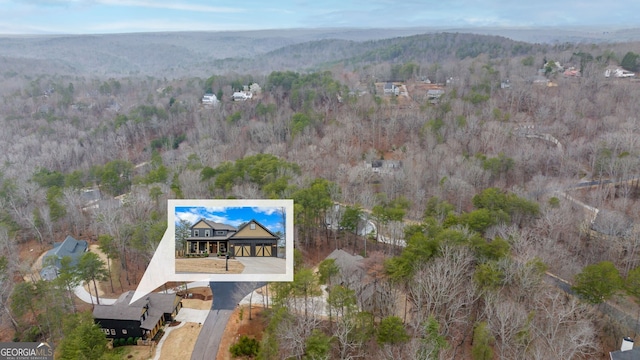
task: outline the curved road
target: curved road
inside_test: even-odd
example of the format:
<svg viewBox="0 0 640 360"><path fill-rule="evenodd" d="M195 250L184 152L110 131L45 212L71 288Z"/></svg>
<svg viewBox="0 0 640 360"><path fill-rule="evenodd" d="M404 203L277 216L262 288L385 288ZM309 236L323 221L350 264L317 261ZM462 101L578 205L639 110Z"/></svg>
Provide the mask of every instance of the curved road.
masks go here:
<svg viewBox="0 0 640 360"><path fill-rule="evenodd" d="M191 360L206 360L215 359L226 325L231 315L236 307L244 297L256 289L265 285L263 282L211 282L210 285L213 295L212 308L203 325L193 350Z"/></svg>

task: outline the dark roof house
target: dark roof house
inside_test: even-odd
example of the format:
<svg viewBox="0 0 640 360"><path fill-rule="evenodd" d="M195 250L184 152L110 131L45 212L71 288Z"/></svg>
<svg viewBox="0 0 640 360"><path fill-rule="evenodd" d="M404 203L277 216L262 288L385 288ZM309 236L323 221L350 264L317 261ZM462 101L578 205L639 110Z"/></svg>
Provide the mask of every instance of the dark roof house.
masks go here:
<svg viewBox="0 0 640 360"><path fill-rule="evenodd" d="M64 256L72 258L71 265L75 265L82 254L88 250L88 242L84 240L77 240L70 236L68 236L63 242L54 244L54 247L43 256L42 262L43 268L40 273L42 279L47 280L51 280L57 277L57 272L61 265L61 260Z"/></svg>
<svg viewBox="0 0 640 360"><path fill-rule="evenodd" d="M376 160L372 160L370 164L366 163L365 165L370 168L375 173L384 173L389 174L393 172L398 171L402 169L403 165L402 161L398 160L385 160L380 159Z"/></svg>
<svg viewBox="0 0 640 360"><path fill-rule="evenodd" d="M274 234L261 224L254 220L249 221L238 229L230 225L218 223L205 219L201 219L190 228L191 234L186 240L186 254L228 254L232 256L257 256L261 257L265 256L272 257L277 256L277 242L279 237Z"/></svg>
<svg viewBox="0 0 640 360"><path fill-rule="evenodd" d="M280 238L264 226L255 220L251 220L240 227L236 233L229 239L229 251L235 256L277 257L277 242Z"/></svg>
<svg viewBox="0 0 640 360"><path fill-rule="evenodd" d="M175 294L151 293L131 304L130 303L135 291L129 291L122 294L114 304L110 305L95 305L93 312L94 321L103 329L108 338L118 338L139 337L145 339L150 339L154 337L157 332L165 322L173 321L182 307L181 298Z"/></svg>

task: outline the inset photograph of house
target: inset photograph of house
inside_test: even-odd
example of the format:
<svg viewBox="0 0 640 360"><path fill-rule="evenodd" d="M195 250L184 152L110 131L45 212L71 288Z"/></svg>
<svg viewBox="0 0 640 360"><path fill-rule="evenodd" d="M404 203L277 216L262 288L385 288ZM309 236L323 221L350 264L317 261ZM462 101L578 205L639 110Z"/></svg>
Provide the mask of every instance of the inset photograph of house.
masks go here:
<svg viewBox="0 0 640 360"><path fill-rule="evenodd" d="M287 269L286 265L287 253L287 208L283 206L266 206L259 204L253 206L245 201L236 204L231 200L226 200L222 206L212 204L176 205L174 210L175 240L175 274L285 274Z"/></svg>

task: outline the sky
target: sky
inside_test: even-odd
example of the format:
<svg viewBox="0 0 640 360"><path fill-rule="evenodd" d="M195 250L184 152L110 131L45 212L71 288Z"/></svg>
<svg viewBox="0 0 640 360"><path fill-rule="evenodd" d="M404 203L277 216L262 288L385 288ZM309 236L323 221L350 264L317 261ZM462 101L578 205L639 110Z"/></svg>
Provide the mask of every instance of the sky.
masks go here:
<svg viewBox="0 0 640 360"><path fill-rule="evenodd" d="M254 219L274 233L280 231L285 233L282 221L281 207L212 207L196 206L182 207L176 206L175 211L175 223L177 224L181 219L189 221L192 225L200 219L204 219L237 227L243 223L247 222Z"/></svg>
<svg viewBox="0 0 640 360"><path fill-rule="evenodd" d="M586 0L538 0L532 1L510 0L354 0L268 0L219 1L189 0L0 0L0 34L92 34L171 31L216 31L342 27L365 28L442 27L447 28L472 27L531 27L550 26L573 27L592 26L616 28L639 27L640 0L610 0L606 1Z"/></svg>

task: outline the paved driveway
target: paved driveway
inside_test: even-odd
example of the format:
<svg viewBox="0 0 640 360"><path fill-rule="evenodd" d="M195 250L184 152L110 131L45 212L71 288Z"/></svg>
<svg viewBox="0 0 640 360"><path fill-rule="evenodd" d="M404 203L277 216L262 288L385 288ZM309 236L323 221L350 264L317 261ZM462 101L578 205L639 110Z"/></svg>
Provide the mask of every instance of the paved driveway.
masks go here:
<svg viewBox="0 0 640 360"><path fill-rule="evenodd" d="M265 283L245 282L213 282L210 284L213 295L212 309L205 320L193 350L191 360L206 360L215 359L226 325L236 306L245 296L257 288L264 286Z"/></svg>
<svg viewBox="0 0 640 360"><path fill-rule="evenodd" d="M200 323L200 324L204 323L206 319L210 312L209 310L201 310L186 308L181 308L176 318L177 321L184 322Z"/></svg>
<svg viewBox="0 0 640 360"><path fill-rule="evenodd" d="M98 300L101 305L111 305L116 302L117 299L99 297L99 299L94 298L96 297L89 294L85 288L84 289L83 282L73 290L77 297L86 303L91 303L96 304Z"/></svg>
<svg viewBox="0 0 640 360"><path fill-rule="evenodd" d="M242 274L285 274L286 270L286 260L281 258L273 257L236 257L235 259L244 265L244 269Z"/></svg>

